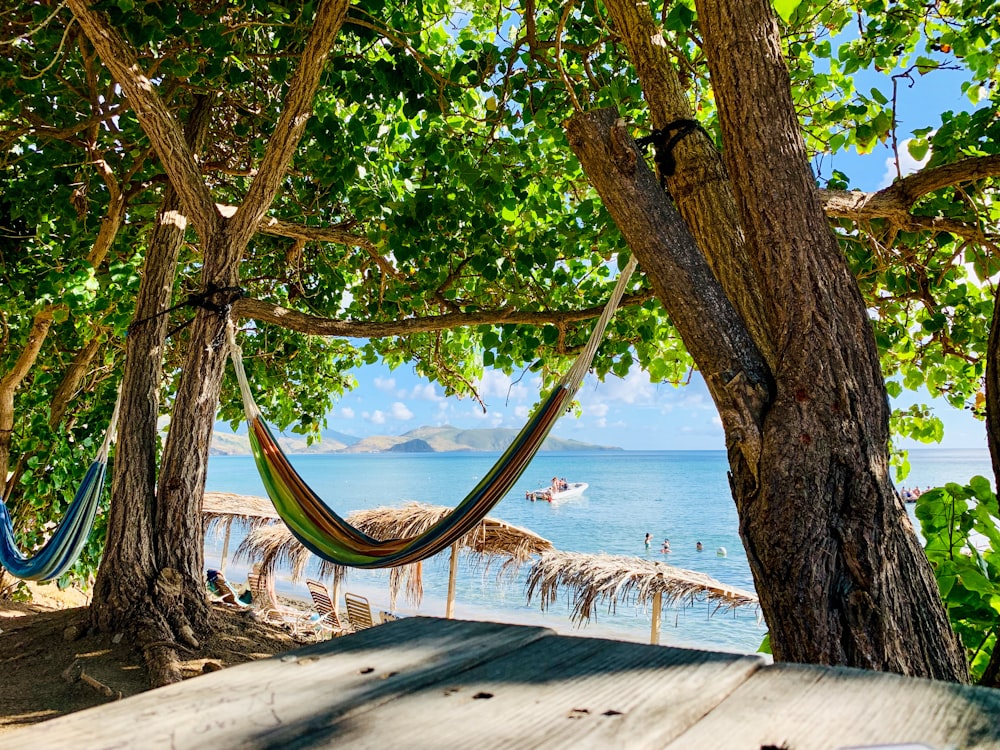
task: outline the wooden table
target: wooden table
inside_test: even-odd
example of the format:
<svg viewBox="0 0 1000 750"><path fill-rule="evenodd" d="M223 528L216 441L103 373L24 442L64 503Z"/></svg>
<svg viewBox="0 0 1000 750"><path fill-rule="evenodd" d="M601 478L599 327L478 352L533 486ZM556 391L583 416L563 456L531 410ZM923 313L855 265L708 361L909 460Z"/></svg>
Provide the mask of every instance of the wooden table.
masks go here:
<svg viewBox="0 0 1000 750"><path fill-rule="evenodd" d="M715 653L589 638L560 636L545 628L410 617L265 660L237 666L0 736L0 748L96 750L100 748L184 749L287 748L588 748L753 749L770 746L799 750L876 746L950 748L1000 748L1000 692L857 670L768 664L761 656Z"/></svg>

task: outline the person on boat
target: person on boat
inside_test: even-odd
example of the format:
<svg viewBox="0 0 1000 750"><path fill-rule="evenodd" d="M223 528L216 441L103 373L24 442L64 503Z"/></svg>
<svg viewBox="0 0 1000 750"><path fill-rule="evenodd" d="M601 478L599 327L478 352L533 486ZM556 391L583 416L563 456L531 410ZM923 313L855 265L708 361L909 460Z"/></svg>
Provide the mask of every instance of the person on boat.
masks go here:
<svg viewBox="0 0 1000 750"><path fill-rule="evenodd" d="M559 483L559 490L564 491L568 489L569 485L566 479L562 478Z"/></svg>
<svg viewBox="0 0 1000 750"><path fill-rule="evenodd" d="M560 491L560 485L559 481L557 477L553 477L551 481L551 491L554 493Z"/></svg>

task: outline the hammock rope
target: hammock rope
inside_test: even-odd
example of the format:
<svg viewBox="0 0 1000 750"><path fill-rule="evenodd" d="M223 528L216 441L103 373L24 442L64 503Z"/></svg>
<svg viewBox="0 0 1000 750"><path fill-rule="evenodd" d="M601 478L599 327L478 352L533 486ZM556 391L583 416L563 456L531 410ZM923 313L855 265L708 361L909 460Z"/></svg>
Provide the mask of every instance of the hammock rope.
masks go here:
<svg viewBox="0 0 1000 750"><path fill-rule="evenodd" d="M0 501L0 565L12 575L23 580L46 581L59 578L76 562L91 532L104 486L109 452L116 433L121 401L121 390L119 389L112 415L102 443L61 522L43 546L28 556L20 550L15 537L12 519L5 502Z"/></svg>
<svg viewBox="0 0 1000 750"><path fill-rule="evenodd" d="M325 504L297 473L281 450L253 398L232 326L228 327L230 353L240 390L248 425L251 449L261 478L276 511L299 541L313 553L333 563L359 568L393 567L418 562L440 552L471 531L510 490L530 463L557 420L568 408L592 363L611 318L619 304L637 263L633 256L622 270L614 289L586 344L574 362L491 469L453 511L419 535L403 539L377 540L355 528Z"/></svg>

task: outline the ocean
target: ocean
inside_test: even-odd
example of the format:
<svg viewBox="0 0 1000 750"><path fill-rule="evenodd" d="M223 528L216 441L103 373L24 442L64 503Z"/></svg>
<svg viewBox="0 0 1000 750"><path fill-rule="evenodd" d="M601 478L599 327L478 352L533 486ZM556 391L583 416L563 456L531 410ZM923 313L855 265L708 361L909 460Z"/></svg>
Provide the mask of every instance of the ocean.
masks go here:
<svg viewBox="0 0 1000 750"><path fill-rule="evenodd" d="M753 581L739 536L737 514L728 489L726 453L719 451L546 452L538 454L514 488L488 515L530 530L550 540L558 550L633 556L705 573L729 585L753 592ZM495 454L455 453L451 454L374 454L294 455L290 457L297 470L319 496L341 515L360 509L414 502L455 506L498 459ZM456 591L456 617L542 625L567 633L648 642L651 612L622 601L612 611L603 607L591 621L579 627L570 620L571 603L567 592L544 613L536 600L529 606L525 596L526 567L515 579L498 581L494 571L483 571L466 558L460 562ZM759 646L767 628L753 606L724 612L705 602L664 606L660 644L750 653ZM919 449L910 452L911 473L899 486L927 488L949 482L966 483L973 475L992 476L988 451ZM267 497L250 456L212 456L208 464L207 490ZM419 608L400 598L392 609L401 614L443 616L447 589L448 552L423 563L424 598ZM390 608L386 572L351 570L343 589L368 596L375 611ZM526 491L547 486L553 476L590 484L584 496L557 504L526 501ZM303 580L295 584L286 576L278 581L279 592L308 599ZM208 538L205 565L220 564L221 540ZM244 581L247 564L227 561L227 575L234 583ZM663 539L670 538L670 554L659 552ZM654 542L646 549L643 538L650 533ZM231 551L240 537L234 532Z"/></svg>

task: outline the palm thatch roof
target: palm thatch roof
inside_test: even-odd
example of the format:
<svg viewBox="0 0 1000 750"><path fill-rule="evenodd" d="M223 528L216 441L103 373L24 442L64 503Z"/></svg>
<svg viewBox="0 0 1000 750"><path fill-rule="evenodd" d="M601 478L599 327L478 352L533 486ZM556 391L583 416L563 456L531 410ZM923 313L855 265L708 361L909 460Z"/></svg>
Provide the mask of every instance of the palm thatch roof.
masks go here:
<svg viewBox="0 0 1000 750"><path fill-rule="evenodd" d="M727 610L758 603L757 595L730 586L702 573L674 567L642 558L558 551L551 551L543 554L534 562L528 574L527 587L528 603L537 595L543 610L557 600L560 587L571 590L573 610L570 618L578 624L590 619L596 612L597 604L606 604L611 612L622 601L644 606L652 602L657 593L666 602L706 600L717 605L717 609Z"/></svg>
<svg viewBox="0 0 1000 750"><path fill-rule="evenodd" d="M457 542L459 548L470 553L487 568L496 563L500 564L498 575L515 572L534 555L553 549L551 542L529 531L488 516ZM348 515L346 520L362 532L378 540L405 538L419 535L452 512L453 508L415 503L408 503L400 507L382 507L356 511ZM236 559L260 561L263 575L272 575L279 567L291 570L293 581L301 578L313 556L292 534L284 524L258 527L246 537L236 552ZM419 563L391 568L389 574L390 598L394 601L400 590L405 590L408 601L418 605L422 597L422 569ZM346 567L321 559L318 574L320 578L332 578L335 586L346 576Z"/></svg>
<svg viewBox="0 0 1000 750"><path fill-rule="evenodd" d="M203 519L206 525L206 530L215 526L220 530L228 530L235 521L253 529L280 519L269 499L253 496L219 492L205 492L203 498L202 509Z"/></svg>

